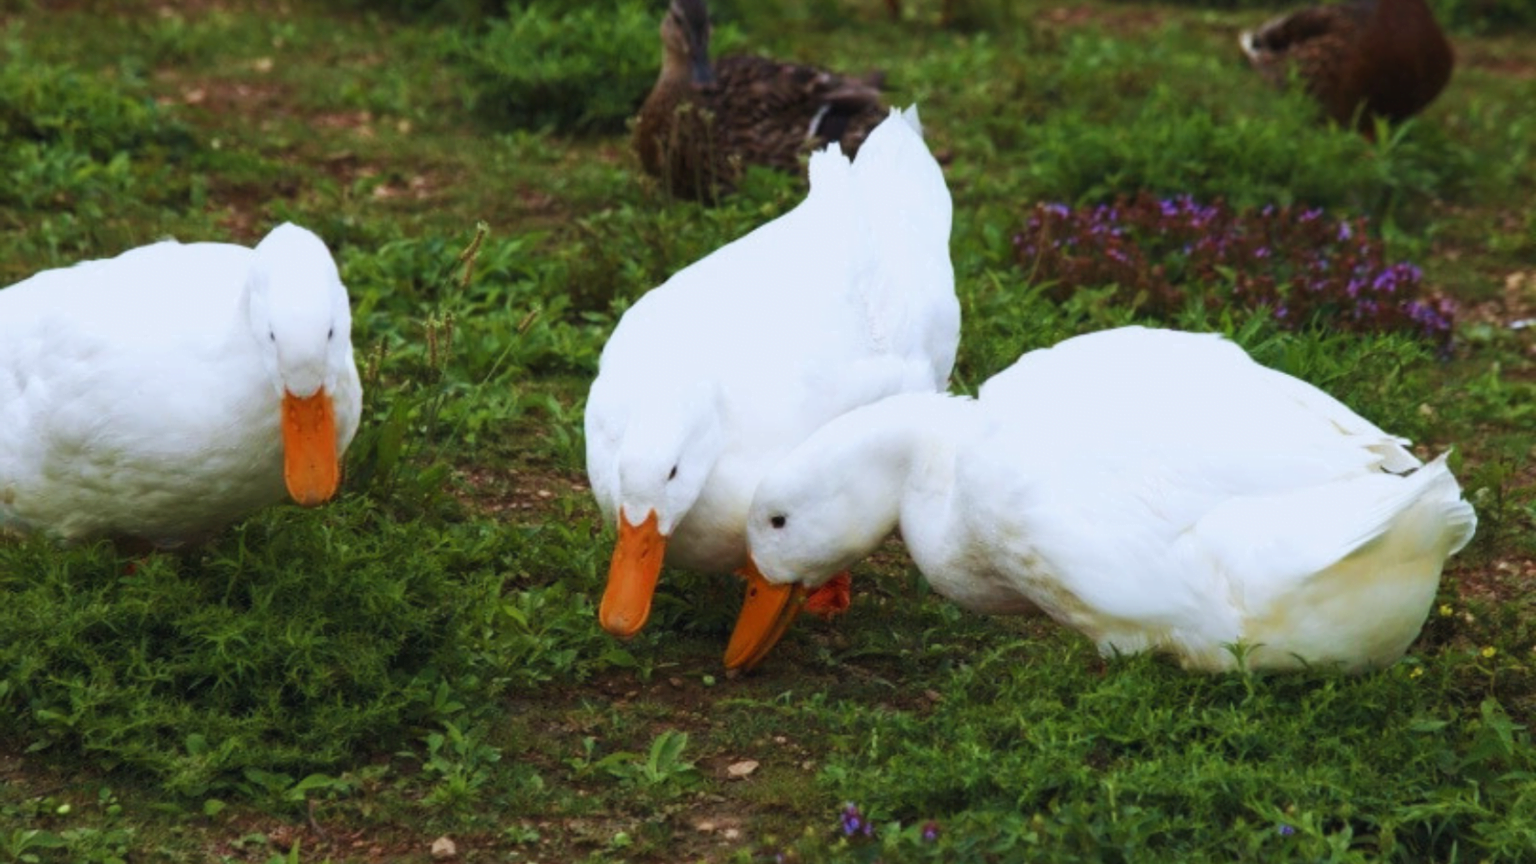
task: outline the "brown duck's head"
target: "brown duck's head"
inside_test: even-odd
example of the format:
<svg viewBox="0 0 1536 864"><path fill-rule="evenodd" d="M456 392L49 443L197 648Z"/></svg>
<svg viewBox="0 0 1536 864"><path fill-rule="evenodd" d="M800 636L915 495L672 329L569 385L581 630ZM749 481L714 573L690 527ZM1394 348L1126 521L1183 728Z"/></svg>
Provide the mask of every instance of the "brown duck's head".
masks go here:
<svg viewBox="0 0 1536 864"><path fill-rule="evenodd" d="M671 0L668 11L662 22L661 35L665 54L664 63L680 75L686 70L687 77L696 85L714 84L715 78L709 55L709 41L711 30L708 12L703 0Z"/></svg>

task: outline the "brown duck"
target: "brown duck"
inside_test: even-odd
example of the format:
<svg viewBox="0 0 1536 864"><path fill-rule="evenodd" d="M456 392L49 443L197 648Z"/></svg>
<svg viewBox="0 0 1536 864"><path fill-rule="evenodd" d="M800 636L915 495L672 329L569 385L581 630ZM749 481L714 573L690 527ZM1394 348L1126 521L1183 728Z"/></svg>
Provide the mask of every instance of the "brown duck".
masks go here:
<svg viewBox="0 0 1536 864"><path fill-rule="evenodd" d="M880 76L846 77L822 69L753 56L731 56L712 64L709 55L710 20L703 0L672 0L660 28L663 56L659 79L639 111L632 144L645 171L659 179L674 196L711 202L732 190L746 166L756 164L802 175L804 153L837 141L845 154L852 156L868 132L889 114L879 99Z"/></svg>
<svg viewBox="0 0 1536 864"><path fill-rule="evenodd" d="M1253 66L1267 79L1279 86L1286 83L1292 65L1309 93L1319 101L1328 116L1342 125L1353 126L1371 137L1377 116L1395 123L1416 114L1432 102L1449 80L1454 62L1453 50L1424 0L1351 0L1343 3L1306 8L1272 20L1257 29L1242 33L1238 41Z"/></svg>

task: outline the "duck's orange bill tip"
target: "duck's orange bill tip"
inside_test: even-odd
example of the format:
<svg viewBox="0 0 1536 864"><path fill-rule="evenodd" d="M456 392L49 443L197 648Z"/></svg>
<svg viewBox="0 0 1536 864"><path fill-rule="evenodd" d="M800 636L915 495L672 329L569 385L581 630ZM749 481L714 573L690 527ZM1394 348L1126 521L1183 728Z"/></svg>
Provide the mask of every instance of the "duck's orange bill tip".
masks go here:
<svg viewBox="0 0 1536 864"><path fill-rule="evenodd" d="M765 579L754 565L744 569L748 580L746 596L724 656L724 664L728 670L750 670L763 660L785 633L803 606L806 589L800 584L774 584Z"/></svg>
<svg viewBox="0 0 1536 864"><path fill-rule="evenodd" d="M657 515L653 509L638 525L630 523L624 515L620 515L617 541L610 566L607 584L599 610L599 621L604 630L617 637L627 639L637 634L646 623L664 558L666 539L659 529Z"/></svg>
<svg viewBox="0 0 1536 864"><path fill-rule="evenodd" d="M284 460L284 479L290 495L296 503L306 507L319 505L332 497L340 484L340 468L337 450L335 414L332 401L323 387L311 396L301 398L285 391L282 401L281 420Z"/></svg>

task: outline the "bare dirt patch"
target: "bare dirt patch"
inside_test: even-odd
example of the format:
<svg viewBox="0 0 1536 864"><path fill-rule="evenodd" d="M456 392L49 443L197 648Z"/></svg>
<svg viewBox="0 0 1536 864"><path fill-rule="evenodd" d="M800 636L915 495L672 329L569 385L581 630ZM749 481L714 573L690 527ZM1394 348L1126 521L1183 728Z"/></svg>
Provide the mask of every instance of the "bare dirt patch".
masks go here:
<svg viewBox="0 0 1536 864"><path fill-rule="evenodd" d="M1461 313L1464 320L1521 330L1536 327L1536 270L1514 270L1505 275L1498 299L1472 305Z"/></svg>
<svg viewBox="0 0 1536 864"><path fill-rule="evenodd" d="M559 512L556 502L563 495L589 496L590 490L583 475L537 467L491 468L470 465L461 468L456 475L462 483L458 496L463 503L476 511L501 518L522 520L530 517L553 516Z"/></svg>
<svg viewBox="0 0 1536 864"><path fill-rule="evenodd" d="M272 860L274 854L291 850L296 842L306 857L313 856L315 860L342 860L375 863L423 859L433 837L414 838L399 836L398 832L375 829L340 830L325 826L324 808L312 806L305 822L287 822L265 817L234 820L224 829L227 835L208 844L209 860L237 862L264 862Z"/></svg>
<svg viewBox="0 0 1536 864"><path fill-rule="evenodd" d="M1036 20L1047 25L1070 28L1090 26L1114 34L1139 34L1160 29L1168 17L1157 10L1120 7L1109 9L1079 5L1050 8L1038 14Z"/></svg>
<svg viewBox="0 0 1536 864"><path fill-rule="evenodd" d="M292 101L285 89L275 82L254 83L250 81L211 79L191 81L177 75L167 73L156 77L166 90L157 100L161 105L180 104L213 114L235 113L254 118L261 117L269 118L278 113L286 113Z"/></svg>
<svg viewBox="0 0 1536 864"><path fill-rule="evenodd" d="M1529 594L1531 584L1536 583L1536 561L1523 557L1503 557L1481 566L1454 570L1452 574L1459 596L1465 600L1477 600L1492 604L1502 604L1515 602Z"/></svg>
<svg viewBox="0 0 1536 864"><path fill-rule="evenodd" d="M1496 75L1524 80L1529 80L1536 76L1536 58L1528 56L1520 56L1514 53L1518 48L1498 43L1485 43L1470 44L1464 41L1456 45L1458 66L1464 69L1476 69L1489 72Z"/></svg>

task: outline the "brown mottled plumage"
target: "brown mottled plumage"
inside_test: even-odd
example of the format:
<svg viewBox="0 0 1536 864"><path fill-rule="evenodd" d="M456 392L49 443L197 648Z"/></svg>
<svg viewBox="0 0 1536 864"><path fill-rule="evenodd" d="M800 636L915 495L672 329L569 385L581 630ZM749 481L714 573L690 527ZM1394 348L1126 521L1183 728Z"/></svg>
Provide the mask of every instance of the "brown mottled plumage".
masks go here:
<svg viewBox="0 0 1536 864"><path fill-rule="evenodd" d="M825 70L752 56L732 56L711 65L708 50L710 23L703 0L672 0L661 26L664 62L656 84L639 111L632 143L643 167L677 197L709 201L731 192L745 167L754 164L802 174L804 154L835 140L850 157L871 129L888 115L879 98L879 75L864 79L841 76Z"/></svg>
<svg viewBox="0 0 1536 864"><path fill-rule="evenodd" d="M1332 120L1371 135L1376 116L1396 123L1421 111L1439 94L1449 80L1454 62L1453 51L1424 0L1352 0L1342 3L1307 8L1273 20L1240 36L1240 45L1252 64L1267 80L1283 86L1293 65L1300 80Z"/></svg>

